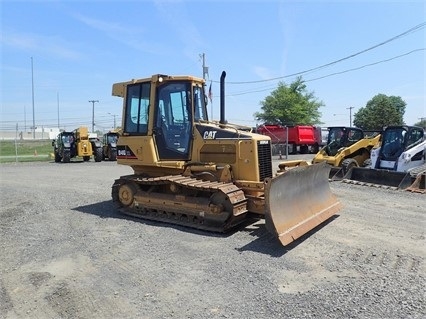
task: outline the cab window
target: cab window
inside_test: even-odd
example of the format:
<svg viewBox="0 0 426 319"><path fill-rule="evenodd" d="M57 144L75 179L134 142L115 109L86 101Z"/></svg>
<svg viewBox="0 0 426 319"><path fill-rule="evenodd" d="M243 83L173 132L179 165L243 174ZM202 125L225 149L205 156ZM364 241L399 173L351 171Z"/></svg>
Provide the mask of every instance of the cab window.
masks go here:
<svg viewBox="0 0 426 319"><path fill-rule="evenodd" d="M124 132L132 134L141 135L146 135L148 130L148 116L149 112L150 90L150 82L140 83L128 86L127 91L125 118L124 128Z"/></svg>
<svg viewBox="0 0 426 319"><path fill-rule="evenodd" d="M207 112L204 93L201 87L197 86L194 86L193 90L194 108L194 117L195 121L203 120L206 121L208 120Z"/></svg>

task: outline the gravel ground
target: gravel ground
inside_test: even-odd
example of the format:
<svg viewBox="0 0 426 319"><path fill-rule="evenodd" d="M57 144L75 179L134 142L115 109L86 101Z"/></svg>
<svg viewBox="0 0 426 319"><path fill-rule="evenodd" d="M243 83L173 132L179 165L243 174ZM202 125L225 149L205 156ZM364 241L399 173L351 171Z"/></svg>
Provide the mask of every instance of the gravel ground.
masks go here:
<svg viewBox="0 0 426 319"><path fill-rule="evenodd" d="M125 217L115 212L110 198L111 186L115 178L133 172L127 167L112 162L59 164L51 163L4 164L0 166L1 185L0 192L0 318L373 318L426 318L425 295L425 195L406 192L372 188L333 182L330 186L345 207L337 216L288 247L282 247L276 239L266 231L263 221L243 226L228 235L219 235Z"/></svg>

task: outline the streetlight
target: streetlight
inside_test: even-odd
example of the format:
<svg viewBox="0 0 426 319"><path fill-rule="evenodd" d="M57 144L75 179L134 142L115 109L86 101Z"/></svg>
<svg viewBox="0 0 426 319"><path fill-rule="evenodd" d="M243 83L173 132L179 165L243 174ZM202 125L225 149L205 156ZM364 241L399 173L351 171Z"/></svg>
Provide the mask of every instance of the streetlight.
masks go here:
<svg viewBox="0 0 426 319"><path fill-rule="evenodd" d="M89 103L92 103L92 133L94 133L94 125L95 127L94 118L94 103L99 102L98 100L89 100Z"/></svg>
<svg viewBox="0 0 426 319"><path fill-rule="evenodd" d="M113 116L114 120L114 127L113 127L115 130L116 126L116 116L118 115L113 114L108 112L109 115Z"/></svg>

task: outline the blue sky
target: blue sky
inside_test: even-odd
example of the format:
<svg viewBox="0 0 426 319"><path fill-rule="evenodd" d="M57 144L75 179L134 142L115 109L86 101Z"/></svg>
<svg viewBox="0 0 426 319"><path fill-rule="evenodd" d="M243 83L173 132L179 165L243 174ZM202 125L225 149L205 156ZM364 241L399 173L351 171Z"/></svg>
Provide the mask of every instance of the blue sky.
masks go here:
<svg viewBox="0 0 426 319"><path fill-rule="evenodd" d="M295 80L294 74L315 68L343 59L338 63L301 74L307 86L325 106L320 109L324 126L349 125L350 116L377 94L400 96L407 104L404 120L409 124L413 124L426 115L426 84L425 79L426 57L426 7L424 1L231 1L20 1L2 0L0 4L1 16L1 110L0 129L31 126L33 120L32 83L34 83L34 110L36 126L57 127L59 118L60 127L71 130L81 125L92 126L92 104L88 100L99 100L94 104L96 129L111 129L114 119L121 122L122 100L111 96L112 83L158 74L203 76L200 54L204 53L213 90L213 105L208 107L214 119L219 119L219 81L222 70L226 70L226 118L230 122L252 126L256 125L253 114L261 109L260 102L276 88L279 80L288 84ZM421 26L405 35L400 35L417 26ZM372 47L363 53L344 59Z"/></svg>

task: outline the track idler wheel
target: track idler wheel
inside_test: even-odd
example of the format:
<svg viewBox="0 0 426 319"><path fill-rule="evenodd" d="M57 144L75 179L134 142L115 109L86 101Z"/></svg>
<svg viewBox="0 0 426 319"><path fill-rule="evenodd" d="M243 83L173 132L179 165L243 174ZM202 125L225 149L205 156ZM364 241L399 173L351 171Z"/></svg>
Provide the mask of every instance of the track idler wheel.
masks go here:
<svg viewBox="0 0 426 319"><path fill-rule="evenodd" d="M129 183L125 183L125 184L120 185L118 189L118 199L121 204L125 207L129 207L133 205L134 201L134 197L137 191L137 186L133 184Z"/></svg>

